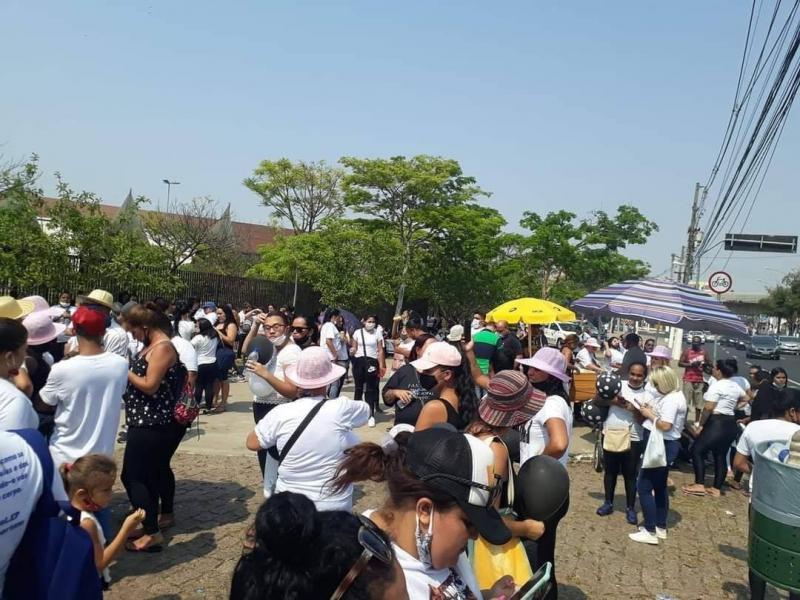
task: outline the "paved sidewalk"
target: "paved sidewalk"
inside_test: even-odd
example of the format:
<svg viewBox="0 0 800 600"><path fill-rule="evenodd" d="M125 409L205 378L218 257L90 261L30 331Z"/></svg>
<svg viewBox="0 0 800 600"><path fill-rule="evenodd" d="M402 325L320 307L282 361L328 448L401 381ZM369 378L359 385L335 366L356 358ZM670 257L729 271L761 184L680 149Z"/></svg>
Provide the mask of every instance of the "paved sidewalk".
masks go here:
<svg viewBox="0 0 800 600"><path fill-rule="evenodd" d="M561 599L610 598L654 599L661 592L679 600L702 599L749 599L746 581L747 500L740 493L730 492L718 500L682 496L679 491L672 494L669 540L656 547L634 544L626 538L632 527L626 524L621 511L602 519L593 513L602 500L602 475L594 473L587 463L570 464L572 507L560 526L557 555ZM135 555L123 551L112 570L113 585L105 597L112 599L227 599L231 574L240 554L244 530L263 499L256 457L244 447L244 438L253 425L246 383L234 385L230 412L202 418L201 439L186 438L172 462L178 480L176 498L177 525L166 534L167 545L161 554ZM356 509L380 506L384 493L381 484L369 484L356 488ZM390 424L391 416L383 415L376 428L359 430L363 439L378 439ZM128 501L118 484L112 509L115 524L120 522ZM573 445L581 453L591 448L591 434L582 439L579 432ZM691 480L690 473L672 473L677 487ZM623 507L621 479L618 485L617 507ZM768 598L786 597L771 593ZM345 387L345 396L353 390Z"/></svg>

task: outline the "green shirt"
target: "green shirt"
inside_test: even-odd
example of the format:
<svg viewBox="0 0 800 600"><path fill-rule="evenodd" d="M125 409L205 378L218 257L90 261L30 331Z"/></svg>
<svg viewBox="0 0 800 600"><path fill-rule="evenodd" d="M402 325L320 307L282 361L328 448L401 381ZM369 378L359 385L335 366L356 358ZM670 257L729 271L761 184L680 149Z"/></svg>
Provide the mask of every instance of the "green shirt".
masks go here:
<svg viewBox="0 0 800 600"><path fill-rule="evenodd" d="M490 362L495 353L502 345L502 343L500 335L488 329L484 329L476 333L472 338L474 345L474 352L478 366L485 375L489 374Z"/></svg>

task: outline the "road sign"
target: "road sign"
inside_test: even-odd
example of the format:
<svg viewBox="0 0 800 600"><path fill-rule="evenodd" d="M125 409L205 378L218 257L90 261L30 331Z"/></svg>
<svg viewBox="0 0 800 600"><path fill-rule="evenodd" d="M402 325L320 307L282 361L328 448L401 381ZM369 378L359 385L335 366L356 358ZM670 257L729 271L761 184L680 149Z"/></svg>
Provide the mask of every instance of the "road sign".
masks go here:
<svg viewBox="0 0 800 600"><path fill-rule="evenodd" d="M732 278L727 272L721 271L717 271L710 275L708 282L709 289L715 293L720 294L728 292L732 286Z"/></svg>
<svg viewBox="0 0 800 600"><path fill-rule="evenodd" d="M728 251L747 251L764 252L787 253L797 254L798 236L778 235L740 234L734 234L730 233L725 235L724 244L724 249Z"/></svg>

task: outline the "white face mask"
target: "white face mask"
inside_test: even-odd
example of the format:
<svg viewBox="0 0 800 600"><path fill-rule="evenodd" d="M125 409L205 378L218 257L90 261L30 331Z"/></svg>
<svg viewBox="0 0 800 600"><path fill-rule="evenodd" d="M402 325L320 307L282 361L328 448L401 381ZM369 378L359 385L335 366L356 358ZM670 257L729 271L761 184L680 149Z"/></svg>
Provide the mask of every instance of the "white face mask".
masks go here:
<svg viewBox="0 0 800 600"><path fill-rule="evenodd" d="M476 329L480 327L480 321L477 319L473 319L471 325L471 327L472 329Z"/></svg>
<svg viewBox="0 0 800 600"><path fill-rule="evenodd" d="M375 323L365 323L364 327L366 331L370 331L370 332L374 330L376 326Z"/></svg>
<svg viewBox="0 0 800 600"><path fill-rule="evenodd" d="M60 307L65 308L65 309L70 307L70 303L68 302L60 302L59 305Z"/></svg>
<svg viewBox="0 0 800 600"><path fill-rule="evenodd" d="M269 337L270 341L272 342L274 346L281 346L285 343L286 339L287 336L285 334L277 337Z"/></svg>
<svg viewBox="0 0 800 600"><path fill-rule="evenodd" d="M421 563L427 568L433 568L431 552L433 529L433 524L434 510L431 506L430 520L427 532L422 531L419 520L419 514L415 515L416 520L415 537L418 556Z"/></svg>

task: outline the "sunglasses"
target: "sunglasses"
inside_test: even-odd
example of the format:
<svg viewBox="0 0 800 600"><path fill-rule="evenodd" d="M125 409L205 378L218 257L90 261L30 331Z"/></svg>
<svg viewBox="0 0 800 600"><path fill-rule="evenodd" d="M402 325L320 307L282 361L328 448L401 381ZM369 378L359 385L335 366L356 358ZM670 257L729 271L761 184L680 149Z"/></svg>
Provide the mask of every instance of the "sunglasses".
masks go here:
<svg viewBox="0 0 800 600"><path fill-rule="evenodd" d="M363 552L347 573L331 596L330 600L340 600L364 570L371 559L376 558L386 565L391 565L393 558L393 552L390 544L385 536L373 521L362 515L357 515L361 523L357 536L359 544L363 547Z"/></svg>
<svg viewBox="0 0 800 600"><path fill-rule="evenodd" d="M290 328L292 332L304 332L309 330L311 328L307 327L292 327Z"/></svg>
<svg viewBox="0 0 800 600"><path fill-rule="evenodd" d="M502 492L502 479L499 474L494 474L495 485L491 486L453 475L444 473L435 473L421 477L421 480L426 481L431 479L442 478L456 482L469 487L474 487L489 493L489 498L486 507L491 507L495 502Z"/></svg>

